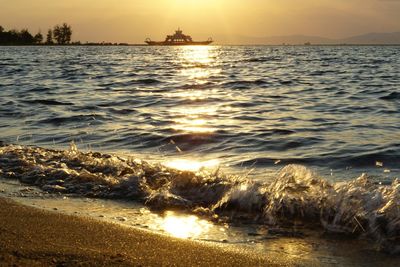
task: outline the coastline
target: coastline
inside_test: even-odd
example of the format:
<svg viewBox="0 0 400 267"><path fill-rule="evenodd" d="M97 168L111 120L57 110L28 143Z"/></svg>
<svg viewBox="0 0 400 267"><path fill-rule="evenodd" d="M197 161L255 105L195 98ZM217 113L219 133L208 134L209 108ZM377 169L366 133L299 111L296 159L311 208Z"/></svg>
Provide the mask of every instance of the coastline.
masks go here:
<svg viewBox="0 0 400 267"><path fill-rule="evenodd" d="M0 266L134 266L154 266L159 265L194 266L271 266L292 265L297 264L285 258L270 258L232 250L215 245L205 244L200 242L173 238L133 228L127 228L86 218L62 214L57 212L50 212L22 205L10 199L0 198L0 261Z"/></svg>
<svg viewBox="0 0 400 267"><path fill-rule="evenodd" d="M307 47L311 46L312 47L376 47L374 46L383 47L396 47L400 46L400 43L386 44L381 44L353 43L338 43L326 44L322 43L300 44L289 44L275 43L277 44L269 43L262 44L254 43L245 44L217 43L212 44L204 46L223 46L244 47L248 46L263 47L261 46L272 47ZM88 44L73 44L59 45L37 44L0 44L0 47L28 47L32 46L37 47L131 47L157 47L157 46L145 44L131 44L127 43L115 44L90 43ZM163 45L169 47L174 47L174 45ZM186 45L179 45L184 47Z"/></svg>

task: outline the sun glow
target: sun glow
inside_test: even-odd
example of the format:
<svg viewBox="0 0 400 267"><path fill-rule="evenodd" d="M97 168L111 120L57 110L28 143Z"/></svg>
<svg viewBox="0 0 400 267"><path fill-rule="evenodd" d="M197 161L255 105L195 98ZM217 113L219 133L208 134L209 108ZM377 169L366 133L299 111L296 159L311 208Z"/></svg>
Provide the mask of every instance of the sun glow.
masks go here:
<svg viewBox="0 0 400 267"><path fill-rule="evenodd" d="M215 127L211 127L214 120L213 117L217 115L218 107L205 107L199 106L197 107L193 107L190 109L186 108L182 108L171 110L171 114L177 118L174 120L175 124L171 127L174 129L180 131L195 133L211 133L217 130Z"/></svg>
<svg viewBox="0 0 400 267"><path fill-rule="evenodd" d="M214 66L217 62L218 56L217 48L210 46L187 46L180 48L178 55L178 64L182 66L181 73L182 78L188 79L190 81L195 84L204 84L210 76L215 75L221 72L221 69L217 68L214 68Z"/></svg>
<svg viewBox="0 0 400 267"><path fill-rule="evenodd" d="M212 62L213 60L211 55L212 53L215 48L212 46L185 46L180 48L181 50L179 54L179 59L183 62L183 66L187 65L200 64L198 63L204 64L208 64Z"/></svg>
<svg viewBox="0 0 400 267"><path fill-rule="evenodd" d="M173 126L173 129L180 131L182 131L194 133L212 133L216 131L218 129L211 127L207 127L208 122L206 120L193 118L194 119L185 119L175 120L176 125Z"/></svg>
<svg viewBox="0 0 400 267"><path fill-rule="evenodd" d="M175 118L172 128L178 131L194 133L214 133L217 129L213 126L217 124L216 119L220 107L207 104L210 95L215 95L214 89L199 88L198 86L208 83L212 75L217 75L221 70L218 66L219 51L217 47L207 46L187 46L177 48L177 57L175 63L181 67L178 79L185 81L188 88L182 90L171 92L168 97L175 98L179 98L188 103L169 110L171 117Z"/></svg>
<svg viewBox="0 0 400 267"><path fill-rule="evenodd" d="M176 215L174 212L168 211L163 219L161 217L161 226L164 231L169 234L175 237L187 239L188 238L195 238L209 231L212 226L210 222L203 220L201 220L197 217L193 215L186 216L182 215Z"/></svg>
<svg viewBox="0 0 400 267"><path fill-rule="evenodd" d="M200 161L188 159L173 159L175 160L168 161L164 163L165 166L176 169L184 171L191 171L195 172L200 170L204 168L216 168L220 164L219 160L215 159L206 161Z"/></svg>

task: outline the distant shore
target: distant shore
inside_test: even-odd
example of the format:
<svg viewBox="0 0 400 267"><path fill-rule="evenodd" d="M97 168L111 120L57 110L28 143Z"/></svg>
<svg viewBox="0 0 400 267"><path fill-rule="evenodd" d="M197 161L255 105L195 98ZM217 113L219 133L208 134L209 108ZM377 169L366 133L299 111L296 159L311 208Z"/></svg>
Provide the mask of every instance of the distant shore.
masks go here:
<svg viewBox="0 0 400 267"><path fill-rule="evenodd" d="M0 198L0 266L158 266L163 265L186 266L270 266L293 265L294 263L284 258L269 258L237 252L219 247L192 241L172 238L132 228L127 228L80 217L70 216L55 212L49 212L21 205L9 199Z"/></svg>
<svg viewBox="0 0 400 267"><path fill-rule="evenodd" d="M400 46L400 44L221 44L215 43L217 44L212 44L207 46L281 46L294 47L292 46L301 47L313 46L326 47L330 47L341 46L345 47L368 46L381 46L385 47L390 46ZM0 47L21 46L20 47L30 46L45 47L72 47L93 46L101 46L105 47L110 46L142 46L151 47L145 43L141 44L132 44L124 43L112 44L108 43L104 44L100 43L89 43L87 44L76 44L58 45L36 44L21 45L19 44L11 45L6 45L0 44Z"/></svg>
<svg viewBox="0 0 400 267"><path fill-rule="evenodd" d="M104 44L100 43L89 43L87 44L67 44L63 45L53 44L52 45L46 44L11 44L3 45L5 44L0 44L0 47L19 46L23 47L26 46L45 47L67 47L86 46L149 46L146 44L132 44L122 43L114 44L108 43Z"/></svg>

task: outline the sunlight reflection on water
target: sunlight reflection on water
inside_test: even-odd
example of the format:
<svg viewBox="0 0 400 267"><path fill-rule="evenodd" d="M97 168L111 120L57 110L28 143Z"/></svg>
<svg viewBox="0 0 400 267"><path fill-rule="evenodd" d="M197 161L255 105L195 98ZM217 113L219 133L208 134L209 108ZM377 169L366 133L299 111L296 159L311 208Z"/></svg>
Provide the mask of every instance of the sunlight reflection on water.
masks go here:
<svg viewBox="0 0 400 267"><path fill-rule="evenodd" d="M206 68L203 66L209 66L215 64L217 56L216 55L215 48L210 46L191 46L180 48L177 60L182 67L180 74L183 78L193 84L203 84L207 82L210 76L218 73L222 70L218 68ZM173 129L184 132L201 133L211 133L216 131L216 128L211 126L211 124L219 125L215 120L216 116L218 113L218 106L205 106L200 103L198 106L192 106L189 108L185 106L173 109L170 112L171 116L176 118L174 121ZM191 89L170 94L169 97L174 98L178 97L184 100L194 101L205 100L209 98L210 94L209 90L197 89Z"/></svg>
<svg viewBox="0 0 400 267"><path fill-rule="evenodd" d="M161 224L161 228L167 233L175 237L182 238L195 238L208 232L212 225L211 223L205 220L202 220L197 217L193 215L176 215L173 211L169 211L165 213L165 217L161 218L159 222Z"/></svg>
<svg viewBox="0 0 400 267"><path fill-rule="evenodd" d="M396 68L399 64L399 51L394 47L301 47L282 46L273 47L251 46L191 46L185 47L72 47L68 49L54 49L50 47L2 47L0 61L5 63L0 72L2 105L0 109L1 142L34 145L63 150L71 141L75 141L79 149L142 155L158 162L176 158L195 158L199 160L220 159L222 166L230 166L225 172L242 172L243 168L255 168L250 177L268 181L280 167L292 163L300 163L312 168L330 180L347 180L366 172L391 182L399 173L397 144L399 119L397 85L399 78ZM382 162L384 166L376 166L376 161Z"/></svg>
<svg viewBox="0 0 400 267"><path fill-rule="evenodd" d="M164 163L165 166L176 169L184 171L193 171L195 172L200 170L203 168L213 168L218 167L220 163L219 160L215 159L206 161L201 161L186 159L175 159Z"/></svg>
<svg viewBox="0 0 400 267"><path fill-rule="evenodd" d="M180 48L178 55L178 59L179 64L182 68L180 72L180 75L192 82L196 84L202 84L206 83L209 77L213 75L217 74L221 72L221 68L208 68L218 62L218 58L217 51L215 47L207 46L189 46Z"/></svg>

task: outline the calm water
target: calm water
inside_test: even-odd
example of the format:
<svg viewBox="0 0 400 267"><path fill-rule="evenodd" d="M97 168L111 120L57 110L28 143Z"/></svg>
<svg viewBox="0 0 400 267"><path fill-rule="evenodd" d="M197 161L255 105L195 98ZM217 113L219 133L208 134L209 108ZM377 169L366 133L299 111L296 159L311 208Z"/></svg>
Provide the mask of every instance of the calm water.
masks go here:
<svg viewBox="0 0 400 267"><path fill-rule="evenodd" d="M275 47L251 46L229 47L210 46L201 47L0 47L0 140L10 143L34 144L50 148L65 148L73 139L79 148L139 155L153 160L166 162L171 166L190 169L221 164L224 170L245 172L254 167L254 177L261 178L290 163L299 163L317 170L322 175L337 180L354 178L362 172L367 172L389 180L399 175L400 150L400 47Z"/></svg>

